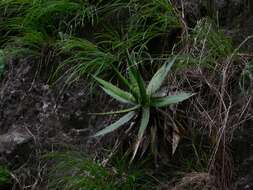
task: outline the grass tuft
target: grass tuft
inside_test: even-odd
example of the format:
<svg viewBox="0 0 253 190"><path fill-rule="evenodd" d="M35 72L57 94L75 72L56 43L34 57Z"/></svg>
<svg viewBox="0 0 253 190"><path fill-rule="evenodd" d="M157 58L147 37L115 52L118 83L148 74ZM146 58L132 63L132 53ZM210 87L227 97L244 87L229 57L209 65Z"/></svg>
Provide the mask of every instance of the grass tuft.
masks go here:
<svg viewBox="0 0 253 190"><path fill-rule="evenodd" d="M116 161L114 166L111 166L111 169L103 166L100 162L89 159L87 156L77 152L66 152L62 153L58 152L59 153L53 153L46 155L46 158L54 162L53 163L49 175L48 189L55 189L53 190L64 189L72 190L81 189L86 189L109 190L119 190L146 189L149 182L147 177L145 179L145 173L140 169L133 169L129 170L126 162L121 159Z"/></svg>

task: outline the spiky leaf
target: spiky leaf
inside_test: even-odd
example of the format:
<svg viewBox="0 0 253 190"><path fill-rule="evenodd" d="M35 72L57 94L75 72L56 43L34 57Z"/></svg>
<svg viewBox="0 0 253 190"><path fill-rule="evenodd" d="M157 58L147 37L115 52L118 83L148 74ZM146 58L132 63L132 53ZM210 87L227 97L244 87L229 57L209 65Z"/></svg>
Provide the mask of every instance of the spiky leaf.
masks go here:
<svg viewBox="0 0 253 190"><path fill-rule="evenodd" d="M124 103L128 103L133 104L135 102L135 98L129 93L122 90L116 86L104 80L97 77L93 77L103 86L102 88L106 93L114 98L119 101Z"/></svg>
<svg viewBox="0 0 253 190"><path fill-rule="evenodd" d="M153 98L151 101L151 106L156 107L163 107L173 104L181 102L189 98L195 94L191 93L187 93L184 92L180 93L176 95L166 96L168 97Z"/></svg>
<svg viewBox="0 0 253 190"><path fill-rule="evenodd" d="M141 122L138 134L137 142L136 142L134 151L131 161L135 158L137 152L140 144L142 140L144 133L148 125L150 116L150 108L148 107L144 108L142 110L142 115Z"/></svg>
<svg viewBox="0 0 253 190"><path fill-rule="evenodd" d="M128 68L130 81L132 86L131 89L133 92L133 94L137 96L136 99L138 98L138 102L142 104L146 104L148 99L146 92L145 85L145 83L141 75L137 66L137 64L135 60L136 59L134 53L130 54L132 55L128 55L129 57Z"/></svg>
<svg viewBox="0 0 253 190"><path fill-rule="evenodd" d="M133 111L131 112L130 112L124 116L122 117L118 120L112 124L108 126L102 130L101 130L94 135L94 137L96 137L107 134L108 133L112 132L122 126L128 122L135 116L135 112Z"/></svg>
<svg viewBox="0 0 253 190"><path fill-rule="evenodd" d="M102 113L88 113L91 115L108 115L119 114L126 113L132 111L133 111L140 108L140 105L136 105L138 106L135 106L131 108L121 110L117 111L106 112Z"/></svg>
<svg viewBox="0 0 253 190"><path fill-rule="evenodd" d="M168 63L164 64L155 74L152 78L147 88L147 94L150 96L156 92L161 86L167 75L174 63L175 63L176 57Z"/></svg>

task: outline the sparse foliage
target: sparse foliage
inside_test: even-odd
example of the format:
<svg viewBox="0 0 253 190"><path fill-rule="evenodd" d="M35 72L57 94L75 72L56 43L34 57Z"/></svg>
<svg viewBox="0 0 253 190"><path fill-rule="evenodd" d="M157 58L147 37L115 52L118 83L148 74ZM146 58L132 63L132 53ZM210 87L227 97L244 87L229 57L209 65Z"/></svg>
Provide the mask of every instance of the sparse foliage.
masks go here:
<svg viewBox="0 0 253 190"><path fill-rule="evenodd" d="M0 167L0 188L5 188L6 185L10 184L11 180L11 177L9 171L5 168L1 166Z"/></svg>

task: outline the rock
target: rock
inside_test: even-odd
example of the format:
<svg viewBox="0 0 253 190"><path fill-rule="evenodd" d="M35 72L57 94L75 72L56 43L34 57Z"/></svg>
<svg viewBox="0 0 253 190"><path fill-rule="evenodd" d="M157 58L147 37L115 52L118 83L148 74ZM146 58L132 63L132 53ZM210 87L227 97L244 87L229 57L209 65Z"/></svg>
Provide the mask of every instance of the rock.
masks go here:
<svg viewBox="0 0 253 190"><path fill-rule="evenodd" d="M36 66L36 60L29 59L19 60L14 60L10 59L7 65L7 71L2 83L0 83L0 161L10 160L21 165L27 162L28 153L33 152L30 157L29 164L35 163L40 158L37 158L39 154L49 151L64 148L73 144L80 144L80 141L86 145L84 142L96 129L92 127L91 130L86 130L90 125L96 126L97 120L95 117L91 122L87 113L99 111L97 107L93 106L93 103L88 101L87 94L87 86L83 81L77 82L66 88L62 87L65 85L64 81L58 83L54 87L47 84L48 77L43 78L43 76L35 76ZM79 133L72 133L73 128L77 129ZM31 143L33 137L35 143ZM77 135L80 139L76 138Z"/></svg>
<svg viewBox="0 0 253 190"><path fill-rule="evenodd" d="M247 175L249 176L247 176L240 178L236 185L236 186L235 190L253 190L253 176Z"/></svg>
<svg viewBox="0 0 253 190"><path fill-rule="evenodd" d="M18 149L20 148L24 148L24 145L29 144L31 141L32 143L32 137L29 133L24 127L16 126L12 126L8 131L7 133L0 135L0 155L4 156L5 157L9 155L15 155L19 152L21 151L21 152L23 151Z"/></svg>

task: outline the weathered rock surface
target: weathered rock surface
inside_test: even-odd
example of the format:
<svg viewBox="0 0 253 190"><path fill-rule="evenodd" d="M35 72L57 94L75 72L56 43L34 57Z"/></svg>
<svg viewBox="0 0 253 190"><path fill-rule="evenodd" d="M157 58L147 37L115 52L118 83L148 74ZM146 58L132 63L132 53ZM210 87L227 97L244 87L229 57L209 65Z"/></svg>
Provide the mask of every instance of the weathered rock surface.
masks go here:
<svg viewBox="0 0 253 190"><path fill-rule="evenodd" d="M12 127L7 133L0 135L0 154L12 154L15 149L17 149L17 147L25 144L31 142L32 138L32 137L27 130L21 127L15 126L16 127Z"/></svg>
<svg viewBox="0 0 253 190"><path fill-rule="evenodd" d="M30 152L32 152L32 148L33 140L32 136L29 132L28 129L23 126L13 126L5 133L0 135L0 163L4 164L13 162L17 162L15 164L25 161L29 156Z"/></svg>
<svg viewBox="0 0 253 190"><path fill-rule="evenodd" d="M77 83L66 90L60 89L57 86L51 87L46 83L47 77L36 75L37 67L35 62L26 60L8 62L7 69L8 71L0 85L0 153L3 159L16 162L16 157L24 156L21 162L26 162L28 158L36 160L35 156L38 156L47 150L55 149L61 149L61 147L67 147L82 142L86 149L94 144L88 137L95 129L88 126L93 125L88 118L87 111L95 107L89 105L85 87L85 83ZM76 133L74 129L81 129L82 133ZM28 150L26 145L32 146L32 151ZM25 153L17 156L18 152Z"/></svg>
<svg viewBox="0 0 253 190"><path fill-rule="evenodd" d="M92 105L88 102L87 91L84 81L74 84L66 90L57 85L52 87L47 84L48 76L40 76L36 62L29 60L20 60L18 61L12 61L7 64L7 70L2 81L0 81L0 164L8 164L21 184L29 185L39 179L44 168L41 168L41 156L53 150L79 149L84 150L94 150L95 140L90 138L90 134L94 134L96 123L102 121L95 118L90 120L86 112L96 112L91 109L100 109Z"/></svg>

